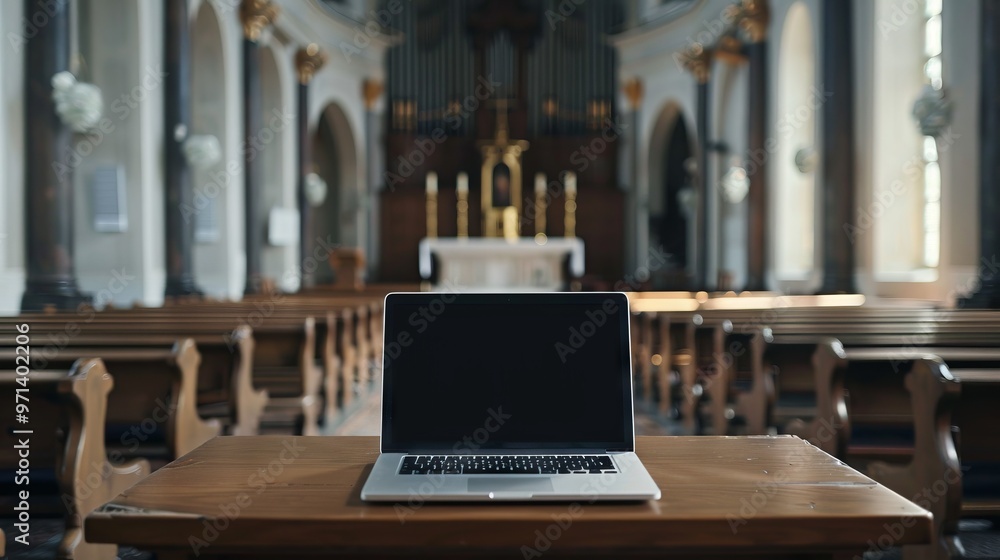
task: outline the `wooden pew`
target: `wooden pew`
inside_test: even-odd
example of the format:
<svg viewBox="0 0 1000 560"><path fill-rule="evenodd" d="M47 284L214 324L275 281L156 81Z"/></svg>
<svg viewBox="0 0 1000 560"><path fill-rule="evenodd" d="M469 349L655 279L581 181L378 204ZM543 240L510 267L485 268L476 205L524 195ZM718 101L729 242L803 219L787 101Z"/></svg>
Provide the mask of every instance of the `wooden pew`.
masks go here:
<svg viewBox="0 0 1000 560"><path fill-rule="evenodd" d="M277 295L277 302L260 297L242 302L195 302L158 309L142 309L143 314L174 316L181 312L214 319L221 317L245 317L249 314L256 313L263 315L263 325L276 321L316 316L317 351L323 355L316 358L324 365L323 395L325 402L323 417L328 421L338 417L343 408L350 405L356 393L365 392L370 384L370 356L377 346L379 353L377 360L381 360L381 299L373 297L311 297ZM130 316L128 312L116 311L117 317ZM336 318L336 327L328 316L332 313ZM330 348L337 348L335 356L330 352ZM337 395L337 398L327 398L328 394ZM362 360L361 351L367 356ZM377 331L373 324L378 324Z"/></svg>
<svg viewBox="0 0 1000 560"><path fill-rule="evenodd" d="M1000 350L996 346L995 331L984 321L969 329L968 324L930 325L908 322L900 326L881 322L868 337L869 325L854 324L843 336L851 342L845 348L838 343L816 344L812 362L815 373L818 413L801 434L827 450L867 471L869 475L936 513L938 540L933 549L916 554L943 557L956 554L957 524L960 512L970 515L1000 515L1000 496L982 490L995 487L1000 475L1000 440L983 421L996 405L997 400L973 402L980 396L1000 397ZM969 424L974 458L960 468L961 443L956 447L950 428L953 423ZM950 363L959 380L962 367L988 368L969 370L969 380L983 385L969 394L970 401L959 397L959 381L950 375L941 358ZM781 326L784 332L794 332L799 348L807 348L805 330L815 328L816 324ZM960 473L971 470L987 481L983 486L968 483ZM963 484L977 490L963 497ZM979 421L962 420L973 414ZM934 346L914 345L924 341Z"/></svg>
<svg viewBox="0 0 1000 560"><path fill-rule="evenodd" d="M376 349L381 347L381 327L376 331L371 324L381 319L381 295L360 297L325 294L321 297L281 296L277 302L274 295L266 295L239 303L223 302L189 301L163 308L101 311L97 313L97 321L135 321L139 329L152 333L165 323L173 325L183 320L213 323L227 319L237 321L257 320L255 363L265 364L257 377L275 384L271 390L284 400L273 399L266 421L280 427L289 425L288 416L294 409L295 387L311 393L315 387L322 387L322 393L298 395L301 413L297 422L305 433L318 433L318 417L328 420L336 418L345 406L349 405L357 393L367 391L370 384L373 364L379 363L382 355L374 356ZM275 349L288 346L270 344L263 338L270 338L269 328L275 324L297 319L304 322L306 316L319 315L318 310L326 310L313 327L318 338L312 345L315 350L315 360L322 364L323 381L315 383L315 368L304 361L300 362L301 377L300 382L281 374L273 362Z"/></svg>
<svg viewBox="0 0 1000 560"><path fill-rule="evenodd" d="M730 395L728 399L732 406L732 412L726 411L725 418L731 420L736 419L743 423L741 434L760 435L768 433L770 415L775 405L775 391L773 377L764 367L764 356L767 349L774 339L770 329L757 329L739 330L735 328L726 336L726 352L725 357L729 365Z"/></svg>
<svg viewBox="0 0 1000 560"><path fill-rule="evenodd" d="M283 298L281 304L282 312L307 312L311 310L334 310L337 321L337 339L336 343L338 363L341 370L338 384L340 405L334 410L327 406L327 417L333 417L351 406L356 396L366 393L372 385L372 363L380 371L382 347L382 329L381 325L383 304L382 297L363 296L347 297L340 295L321 297L311 295L290 295ZM334 379L329 379L327 385L334 386Z"/></svg>
<svg viewBox="0 0 1000 560"><path fill-rule="evenodd" d="M243 375L250 371L249 381L242 382L242 401L255 408L253 428L243 429L240 433L253 433L261 423L267 424L268 429L280 431L298 429L307 435L318 435L320 400L319 391L321 374L316 365L315 321L310 317L274 315L259 323L242 308L208 313L191 311L180 312L176 306L167 311L149 310L126 312L98 313L93 322L80 327L81 332L97 332L106 333L110 330L125 330L151 337L160 336L165 332L186 336L208 337L216 347L221 341L229 352L244 352L252 356ZM31 325L42 325L42 320L36 317L24 317ZM249 332L248 320L254 323L252 339L240 334ZM58 325L60 315L53 315L49 320ZM262 387L268 393L261 393L252 387Z"/></svg>
<svg viewBox="0 0 1000 560"><path fill-rule="evenodd" d="M960 550L955 543L962 502L962 480L958 455L951 432L953 415L958 403L961 386L938 357L914 359L905 377L905 384L911 396L910 421L914 429L912 453L908 462L902 465L876 461L868 464L867 473L873 478L932 512L934 516L936 532L931 551L920 549L906 552L906 556L951 558ZM897 397L897 392L887 391L882 394L883 399ZM899 410L899 404L891 410Z"/></svg>
<svg viewBox="0 0 1000 560"><path fill-rule="evenodd" d="M637 375L642 398L644 403L649 407L653 401L652 368L652 356L654 352L652 338L653 338L652 329L654 313L632 313L630 317L630 332L633 355L633 371Z"/></svg>
<svg viewBox="0 0 1000 560"><path fill-rule="evenodd" d="M963 485L962 514L967 517L985 516L1000 517L1000 434L995 423L988 420L997 418L997 408L1000 403L1000 369L974 369L952 368L952 374L962 383L962 393L952 421L958 428L959 449L963 472Z"/></svg>
<svg viewBox="0 0 1000 560"><path fill-rule="evenodd" d="M698 399L698 409L705 408L705 414L710 420L711 430L701 430L716 435L726 435L729 431L730 396L732 392L731 382L734 366L728 343L733 333L733 326L730 320L713 317L707 317L701 314L694 314L691 318L694 328L694 349L697 384L701 393L695 395ZM707 396L707 405L703 403Z"/></svg>
<svg viewBox="0 0 1000 560"><path fill-rule="evenodd" d="M92 338L96 346L107 346L100 337L113 341L110 346L154 347L170 347L179 339L190 338L194 341L202 358L198 371L198 409L202 416L222 420L226 433L233 435L253 435L258 432L261 416L268 397L266 392L255 388L251 377L254 343L252 331L248 326L239 326L234 329L227 325L205 330L205 323L186 320L180 323L158 319L152 325L136 324L132 321L98 319L96 315L79 316L61 314L27 315L16 318L0 318L0 324L26 323L43 336L37 342L40 359L58 350L83 335Z"/></svg>
<svg viewBox="0 0 1000 560"><path fill-rule="evenodd" d="M746 316L735 315L734 323L741 324L740 329L758 329L769 334L775 347L768 350L764 360L765 377L775 375L775 403L770 420L780 426L800 417L808 419L814 416L817 405L813 397L828 386L829 379L812 373L812 355L823 341L836 338L849 348L868 347L914 349L929 347L947 347L964 348L987 347L1000 342L1000 336L984 331L984 318L970 323L956 320L945 324L921 322L910 318L860 323L856 320L827 322L817 318L813 311L797 309L783 311L766 326L761 326L757 320L760 316L748 320ZM759 410L768 406L758 400L753 405ZM835 358L827 353L827 361ZM802 319L794 314L805 315Z"/></svg>
<svg viewBox="0 0 1000 560"><path fill-rule="evenodd" d="M316 366L317 346L328 350L329 344L316 344L316 320L311 316L272 314L258 323L244 308L230 309L216 309L209 313L192 310L201 306L193 305L189 311L181 312L182 307L174 307L168 312L132 314L131 320L136 321L135 328L142 330L155 330L164 322L172 322L177 327L179 319L176 314L183 313L199 318L198 324L184 322L182 328L190 330L205 329L212 331L248 320L253 324L254 340L252 377L254 386L267 390L268 400L261 417L261 431L274 433L290 431L304 435L318 435L322 404L320 394L323 372ZM331 367L336 363L325 359L326 366Z"/></svg>
<svg viewBox="0 0 1000 560"><path fill-rule="evenodd" d="M308 340L308 326L301 344L314 348L313 359L308 361L309 350L304 346L300 366L301 381L286 368L283 372L273 368L257 380L270 386L271 392L286 399L294 398L297 391L305 391L300 393L304 431L308 434L318 434L318 421L321 417L326 424L339 418L344 408L350 404L358 388L359 366L355 330L366 324L354 321L359 307L353 299L348 306L341 301L330 303L323 301L306 302L286 298L281 301L257 327L257 331L279 324L313 321L313 343ZM178 306L152 311L157 316L189 313L215 320L245 320L248 308L253 309L251 303L213 303ZM290 401L274 402L268 421L276 426L287 425ZM257 355L261 363L272 363L275 357ZM310 363L322 363L322 371L318 372ZM282 345L264 344L272 352ZM321 375L320 381L311 380L308 384L304 379Z"/></svg>
<svg viewBox="0 0 1000 560"><path fill-rule="evenodd" d="M286 427L294 427L294 432L303 435L319 435L319 419L321 411L319 392L322 381L322 373L315 366L315 318L309 317L286 338L271 337L258 341L258 350L255 354L254 379L256 384L268 389L271 398L263 418L264 430L281 431ZM286 340L293 340L301 343L290 343Z"/></svg>
<svg viewBox="0 0 1000 560"><path fill-rule="evenodd" d="M120 443L114 447L125 453L168 461L185 454L221 432L222 426L218 419L203 420L197 410L197 375L201 357L192 339L182 339L171 346L155 347L141 339L110 338L102 336L93 337L81 335L53 356L46 358L48 368L67 368L81 358L100 356L104 362L117 371L116 389L109 398L108 429L127 427L117 436ZM13 361L16 355L12 338L0 336L0 360ZM154 440L161 424L163 429L164 447L155 449L143 444ZM34 337L42 334L33 328Z"/></svg>
<svg viewBox="0 0 1000 560"><path fill-rule="evenodd" d="M96 359L78 360L69 372L49 370L32 371L29 376L30 413L31 481L29 498L33 519L45 505L39 490L43 488L44 472L50 472L54 478L53 498L65 517L65 532L58 547L59 558L114 560L117 555L117 546L87 543L84 537L83 520L87 514L120 494L150 472L149 462L143 460L123 461L120 455L110 462L103 442L109 395L115 383L101 361ZM8 428L3 434L0 464L5 469L16 468L18 457L14 448L20 435L11 433ZM0 371L0 385L12 394L14 388L20 387L15 371ZM7 492L2 492L5 511L11 511L14 504L8 504ZM4 541L0 537L0 557ZM5 477L5 484L13 483Z"/></svg>
<svg viewBox="0 0 1000 560"><path fill-rule="evenodd" d="M749 433L766 433L766 410L754 406L754 401L768 403L774 396L762 369L762 355L767 343L767 334L757 329L738 332L730 321L719 316L705 316L699 313L656 313L657 342L650 352L660 356L665 365L659 369L657 381L662 394L668 395L670 384L667 377L671 368L676 369L680 378L679 389L682 393L681 415L688 430L695 430L704 415L710 419L712 433L723 436L731 431L730 420L737 418L746 424ZM666 402L660 402L660 409L670 405Z"/></svg>
<svg viewBox="0 0 1000 560"><path fill-rule="evenodd" d="M345 308L337 315L338 327L337 352L341 359L340 396L341 410L347 409L354 401L355 396L361 393L358 384L359 359L356 345L354 340L355 332L354 324L355 320L354 313L349 309Z"/></svg>
<svg viewBox="0 0 1000 560"><path fill-rule="evenodd" d="M694 369L690 349L693 344L683 324L671 326L666 315L653 312L632 312L630 322L633 370L637 378L642 405L651 410L655 407L655 411L663 418L681 416L680 406L675 407L674 401L683 397L684 392L680 390L682 377L690 381L685 387L692 387L694 382ZM690 414L689 427L693 432L694 418Z"/></svg>
<svg viewBox="0 0 1000 560"><path fill-rule="evenodd" d="M848 380L841 373L847 371L844 360L850 355L857 362L879 361L899 373L900 367L925 355L937 355L954 367L1000 366L1000 352L993 349L1000 343L1000 337L993 333L984 331L966 332L944 327L938 333L916 335L912 333L929 330L930 326L908 323L893 327L887 323L871 330L867 325L844 326L841 333L827 325L820 329L812 324L775 324L774 339L767 354L781 365L776 381L779 404L776 413L776 424L785 426L788 432L812 438L821 425L837 427L843 423L844 395L852 389ZM801 407L781 409L780 395L784 392L800 395ZM841 455L846 451L839 436L839 444L823 439L823 449ZM839 345L830 343L834 336ZM853 375L854 380L864 379ZM847 355L839 355L846 350Z"/></svg>

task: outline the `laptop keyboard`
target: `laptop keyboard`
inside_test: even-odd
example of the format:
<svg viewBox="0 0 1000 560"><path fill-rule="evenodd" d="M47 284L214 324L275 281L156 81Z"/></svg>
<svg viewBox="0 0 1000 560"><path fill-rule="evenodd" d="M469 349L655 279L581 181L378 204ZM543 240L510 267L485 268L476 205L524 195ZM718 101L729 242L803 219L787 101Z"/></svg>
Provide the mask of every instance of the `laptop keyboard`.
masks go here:
<svg viewBox="0 0 1000 560"><path fill-rule="evenodd" d="M466 474L586 474L618 473L609 455L541 455L531 456L509 455L406 455L403 459L399 474Z"/></svg>

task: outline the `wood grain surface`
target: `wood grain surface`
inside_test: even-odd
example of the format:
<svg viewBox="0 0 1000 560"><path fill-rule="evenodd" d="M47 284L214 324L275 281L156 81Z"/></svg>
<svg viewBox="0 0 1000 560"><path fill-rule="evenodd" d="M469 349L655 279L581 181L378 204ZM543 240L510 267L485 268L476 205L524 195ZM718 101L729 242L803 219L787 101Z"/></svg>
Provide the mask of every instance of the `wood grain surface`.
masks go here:
<svg viewBox="0 0 1000 560"><path fill-rule="evenodd" d="M379 450L377 437L318 437L262 436L256 437L219 437L159 470L86 519L87 540L128 544L182 557L224 554L292 555L340 553L365 554L451 555L476 552L524 557L527 550L558 553L659 554L666 552L697 554L826 555L835 552L858 553L880 543L909 544L930 542L931 514L796 437L638 437L638 454L662 490L662 500L641 503L517 504L460 505L422 503L418 496L406 504L366 504L358 496Z"/></svg>

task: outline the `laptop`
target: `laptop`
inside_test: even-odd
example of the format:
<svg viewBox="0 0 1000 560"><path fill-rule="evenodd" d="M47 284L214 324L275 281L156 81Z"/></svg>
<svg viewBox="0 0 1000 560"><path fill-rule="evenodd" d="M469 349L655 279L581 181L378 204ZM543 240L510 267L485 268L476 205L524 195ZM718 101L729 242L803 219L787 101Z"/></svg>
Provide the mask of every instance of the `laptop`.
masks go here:
<svg viewBox="0 0 1000 560"><path fill-rule="evenodd" d="M661 492L635 454L628 299L621 293L578 293L464 294L448 293L390 293L385 300L380 453L360 495L364 501L397 502L418 498L424 501L578 501L659 499Z"/></svg>

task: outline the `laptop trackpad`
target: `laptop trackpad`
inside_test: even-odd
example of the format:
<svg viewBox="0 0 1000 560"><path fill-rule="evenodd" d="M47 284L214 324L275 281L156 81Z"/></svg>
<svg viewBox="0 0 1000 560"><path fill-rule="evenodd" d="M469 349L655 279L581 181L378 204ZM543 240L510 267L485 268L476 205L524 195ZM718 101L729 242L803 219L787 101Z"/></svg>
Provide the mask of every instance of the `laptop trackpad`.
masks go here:
<svg viewBox="0 0 1000 560"><path fill-rule="evenodd" d="M502 498L504 494L518 494L527 497L536 492L552 492L553 488L550 478L533 477L525 478L507 476L509 477L477 477L468 479L468 491L476 493L490 493Z"/></svg>

